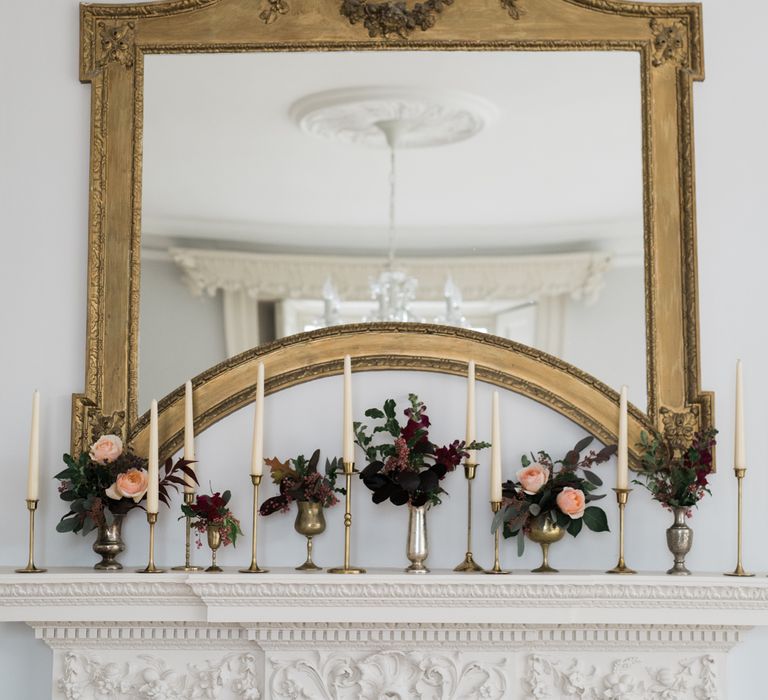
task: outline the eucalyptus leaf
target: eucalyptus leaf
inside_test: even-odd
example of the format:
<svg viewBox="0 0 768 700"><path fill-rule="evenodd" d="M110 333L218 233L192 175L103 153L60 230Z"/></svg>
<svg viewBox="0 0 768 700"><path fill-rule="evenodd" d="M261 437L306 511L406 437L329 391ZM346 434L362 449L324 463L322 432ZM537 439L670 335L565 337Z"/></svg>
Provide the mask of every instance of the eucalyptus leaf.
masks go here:
<svg viewBox="0 0 768 700"><path fill-rule="evenodd" d="M527 455L523 454L521 457L521 463L524 468L530 466L531 462Z"/></svg>
<svg viewBox="0 0 768 700"><path fill-rule="evenodd" d="M585 469L583 472L586 480L590 482L596 486L601 486L603 483L602 479L595 473L589 469Z"/></svg>
<svg viewBox="0 0 768 700"><path fill-rule="evenodd" d="M519 557L523 555L525 548L525 536L522 529L518 532L517 539L517 554Z"/></svg>
<svg viewBox="0 0 768 700"><path fill-rule="evenodd" d="M541 507L536 503L531 503L528 510L531 516L535 517L539 515L541 512Z"/></svg>
<svg viewBox="0 0 768 700"><path fill-rule="evenodd" d="M56 527L56 531L61 533L72 532L79 523L79 519L76 517L71 517L67 518L65 517L57 523Z"/></svg>

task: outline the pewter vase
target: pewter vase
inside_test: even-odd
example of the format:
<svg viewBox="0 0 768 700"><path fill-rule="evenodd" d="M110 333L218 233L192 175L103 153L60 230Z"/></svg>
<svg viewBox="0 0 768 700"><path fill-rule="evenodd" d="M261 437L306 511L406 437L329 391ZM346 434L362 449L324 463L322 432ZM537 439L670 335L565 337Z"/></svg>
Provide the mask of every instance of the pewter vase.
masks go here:
<svg viewBox="0 0 768 700"><path fill-rule="evenodd" d="M674 558L674 566L668 570L666 574L675 575L690 575L690 572L685 565L685 557L692 547L693 533L692 529L687 525L686 518L687 508L683 507L676 507L673 509L674 519L672 526L667 529L666 534L668 547L673 554Z"/></svg>
<svg viewBox="0 0 768 700"><path fill-rule="evenodd" d="M408 573L426 573L430 571L424 564L428 556L428 547L427 524L426 516L428 506L424 505L416 507L409 503L409 517L407 551L407 556L411 563L405 570Z"/></svg>
<svg viewBox="0 0 768 700"><path fill-rule="evenodd" d="M323 533L326 528L326 523L322 504L308 501L297 501L298 510L294 526L295 530L300 534L305 536L307 540L307 556L305 562L295 569L305 571L316 571L322 568L315 564L312 558L313 546L313 537Z"/></svg>
<svg viewBox="0 0 768 700"><path fill-rule="evenodd" d="M116 557L125 550L125 545L122 538L122 526L125 514L113 514L111 524L107 524L106 521L97 527L97 536L92 548L97 554L101 556L101 560L94 565L94 569L99 570L113 571L123 569L123 566L117 561Z"/></svg>

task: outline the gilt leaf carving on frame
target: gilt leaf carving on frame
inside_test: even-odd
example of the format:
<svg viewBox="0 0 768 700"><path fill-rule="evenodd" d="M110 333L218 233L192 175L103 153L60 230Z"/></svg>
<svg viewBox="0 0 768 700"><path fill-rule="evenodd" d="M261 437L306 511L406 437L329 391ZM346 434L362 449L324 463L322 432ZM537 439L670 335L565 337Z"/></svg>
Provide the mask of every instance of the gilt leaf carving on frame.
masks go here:
<svg viewBox="0 0 768 700"><path fill-rule="evenodd" d="M453 4L453 0L429 0L417 3L409 10L405 2L393 1L373 3L366 0L343 0L340 13L354 25L360 23L367 29L370 37L394 38L407 39L412 32L417 29L425 31L434 26L440 13L449 5Z"/></svg>

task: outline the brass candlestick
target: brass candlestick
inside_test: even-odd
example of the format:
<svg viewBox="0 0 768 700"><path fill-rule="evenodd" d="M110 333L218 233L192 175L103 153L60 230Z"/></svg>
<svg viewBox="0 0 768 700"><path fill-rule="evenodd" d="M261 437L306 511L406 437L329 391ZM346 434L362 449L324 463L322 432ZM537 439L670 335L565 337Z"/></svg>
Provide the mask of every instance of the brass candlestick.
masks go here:
<svg viewBox="0 0 768 700"><path fill-rule="evenodd" d="M624 556L624 539L625 509L631 489L627 488L613 488L616 494L619 511L619 557L617 565L612 569L606 572L610 574L634 574L637 572L626 566Z"/></svg>
<svg viewBox="0 0 768 700"><path fill-rule="evenodd" d="M461 572L478 572L484 569L474 561L472 550L472 484L476 474L477 463L466 462L464 465L465 477L467 484L467 550L464 560L454 568L454 571Z"/></svg>
<svg viewBox="0 0 768 700"><path fill-rule="evenodd" d="M149 524L149 560L146 568L137 572L150 574L155 573L163 573L165 569L159 569L155 566L154 559L154 548L155 530L158 514L147 512L147 520Z"/></svg>
<svg viewBox="0 0 768 700"><path fill-rule="evenodd" d="M351 494L352 476L355 472L354 463L350 462L344 462L344 471L346 482L346 502L344 522L345 526L344 547L344 566L328 569L328 573L341 574L364 574L366 569L350 566L350 541L352 520L351 509Z"/></svg>
<svg viewBox="0 0 768 700"><path fill-rule="evenodd" d="M743 480L746 474L746 468L735 468L734 472L737 479L738 486L737 527L737 564L734 571L725 573L725 576L750 577L755 575L745 571L742 564L742 526L743 504Z"/></svg>
<svg viewBox="0 0 768 700"><path fill-rule="evenodd" d="M492 569L485 570L485 574L509 574L510 571L501 569L500 562L500 536L503 524L494 532L494 564ZM502 503L501 501L491 501L491 509L494 514L498 513L501 509Z"/></svg>
<svg viewBox="0 0 768 700"><path fill-rule="evenodd" d="M257 563L257 543L258 505L258 497L259 487L262 479L262 475L253 475L252 473L251 478L253 486L253 499L252 522L252 554L250 566L246 569L240 569L240 573L248 573L255 574L268 572L268 570L260 568Z"/></svg>
<svg viewBox="0 0 768 700"><path fill-rule="evenodd" d="M25 568L15 569L16 573L41 573L46 571L46 569L36 567L34 562L35 536L35 513L39 501L36 499L27 499L26 504L29 514L29 545L28 562Z"/></svg>
<svg viewBox="0 0 768 700"><path fill-rule="evenodd" d="M185 522L185 564L180 566L173 567L172 570L189 572L200 571L202 567L191 565L191 517L186 515ZM185 492L183 495L184 504L189 506L194 502L195 498L194 492Z"/></svg>

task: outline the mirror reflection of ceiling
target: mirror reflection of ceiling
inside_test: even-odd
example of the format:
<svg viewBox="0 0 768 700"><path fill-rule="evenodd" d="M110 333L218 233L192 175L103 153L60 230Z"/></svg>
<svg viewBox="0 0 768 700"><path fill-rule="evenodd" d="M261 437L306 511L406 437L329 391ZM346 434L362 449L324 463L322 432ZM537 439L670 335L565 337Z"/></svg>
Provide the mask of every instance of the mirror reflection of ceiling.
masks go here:
<svg viewBox="0 0 768 700"><path fill-rule="evenodd" d="M299 128L291 106L318 91L395 86L419 91L461 91L490 102L498 116L469 140L437 147L403 150L398 156L398 251L404 255L483 253L519 253L600 250L637 259L642 253L642 188L639 59L635 53L323 52L146 56L142 222L145 248L167 249L171 245L249 250L257 252L314 252L376 255L386 248L388 157L385 150L317 138Z"/></svg>

